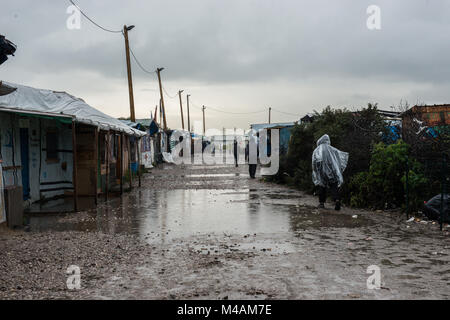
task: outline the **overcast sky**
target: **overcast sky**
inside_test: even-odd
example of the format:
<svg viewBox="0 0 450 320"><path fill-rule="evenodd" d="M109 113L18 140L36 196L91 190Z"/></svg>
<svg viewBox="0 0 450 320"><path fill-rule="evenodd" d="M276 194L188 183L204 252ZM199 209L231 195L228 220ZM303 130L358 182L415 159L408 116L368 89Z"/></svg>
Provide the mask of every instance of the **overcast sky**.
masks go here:
<svg viewBox="0 0 450 320"><path fill-rule="evenodd" d="M293 121L312 110L322 110L325 106L357 108L376 101L383 110L405 99L411 103L424 102L429 104L450 102L450 1L442 0L369 1L361 0L320 1L282 0L113 0L74 0L85 13L106 28L120 30L124 24L137 26L129 33L131 47L144 67L152 71L157 67L166 67L162 74L164 86L171 97L180 89L192 95L191 122L201 119L201 106L206 105L206 127L248 128L250 123L268 122L268 111L246 115L221 113L207 107L238 113L260 111L273 107L272 122ZM17 53L0 67L0 79L41 88L65 91L81 98L93 106L115 117L130 116L123 35L102 31L83 17L79 31L66 28L67 9L70 4L67 0L13 1L0 0L0 33L18 45ZM148 117L160 99L156 75L146 74L132 63L137 118ZM170 128L181 128L178 98L165 97L168 120ZM368 30L366 23L369 16L366 11L369 5L378 5L381 10L381 30ZM184 109L186 113L186 100L183 94Z"/></svg>

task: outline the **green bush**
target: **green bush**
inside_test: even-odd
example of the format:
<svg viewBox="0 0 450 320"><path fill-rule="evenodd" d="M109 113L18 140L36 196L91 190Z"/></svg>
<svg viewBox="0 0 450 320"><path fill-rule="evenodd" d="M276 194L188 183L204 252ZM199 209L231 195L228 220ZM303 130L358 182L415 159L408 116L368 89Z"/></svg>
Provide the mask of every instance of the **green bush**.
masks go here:
<svg viewBox="0 0 450 320"><path fill-rule="evenodd" d="M327 107L321 113L315 112L313 122L296 125L292 130L288 151L286 155L280 158L280 169L277 175L270 177L269 180L281 183L285 183L305 191L313 192L314 188L311 177L312 171L311 162L312 154L316 146L316 141L324 134L329 134L332 146L350 153L349 162L344 174L344 184L341 188L341 195L343 202L355 207L365 207L380 208L404 206L405 202L406 180L405 175L407 163L407 156L410 152L408 145L402 141L395 144L387 145L381 142L386 124L378 112L376 104L368 104L367 108L357 112L351 112L345 109L334 109ZM428 195L426 188L428 180L424 177L422 165L410 156L409 165L409 190L410 208L416 209Z"/></svg>
<svg viewBox="0 0 450 320"><path fill-rule="evenodd" d="M271 178L272 181L284 183L288 182L290 185L303 190L312 192L314 188L311 177L312 172L311 163L312 154L316 146L316 142L323 134L329 134L333 146L339 149L350 153L350 160L347 168L343 175L346 182L352 176L357 173L368 169L373 143L380 141L380 134L384 129L384 123L377 111L376 105L369 104L368 107L358 112L351 112L346 109L333 109L328 106L321 113L315 112L313 123L305 123L297 125L292 129L288 152L285 157L280 158L280 169L277 175ZM348 187L344 184L342 191L343 201L349 203L350 201Z"/></svg>
<svg viewBox="0 0 450 320"><path fill-rule="evenodd" d="M423 174L421 164L412 158L408 158L409 146L401 140L394 144L388 145L381 143L376 144L372 153L369 170L364 172L361 172L351 177L349 184L350 196L350 205L358 207L370 207L381 209L404 206L405 202L406 188L406 170L409 165L409 196L411 209L417 209L421 203L423 195L426 192L427 180Z"/></svg>

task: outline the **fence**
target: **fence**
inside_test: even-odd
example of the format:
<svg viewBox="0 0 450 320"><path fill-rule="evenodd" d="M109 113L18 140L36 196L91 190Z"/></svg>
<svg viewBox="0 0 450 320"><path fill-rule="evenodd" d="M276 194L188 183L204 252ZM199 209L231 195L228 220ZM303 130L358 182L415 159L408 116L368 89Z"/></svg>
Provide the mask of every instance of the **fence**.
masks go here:
<svg viewBox="0 0 450 320"><path fill-rule="evenodd" d="M420 194L420 200L427 201L433 197L435 201L439 201L439 224L442 231L444 219L448 219L448 213L445 213L449 210L448 201L448 194L450 187L450 163L448 153L444 151L439 152L426 152L424 155L416 154L412 157L419 162L423 167L423 174L427 181L427 190ZM407 162L405 188L406 215L408 220L410 218L411 208L411 201L417 201L417 199L411 199L411 188L414 183L411 179L410 157L408 157Z"/></svg>

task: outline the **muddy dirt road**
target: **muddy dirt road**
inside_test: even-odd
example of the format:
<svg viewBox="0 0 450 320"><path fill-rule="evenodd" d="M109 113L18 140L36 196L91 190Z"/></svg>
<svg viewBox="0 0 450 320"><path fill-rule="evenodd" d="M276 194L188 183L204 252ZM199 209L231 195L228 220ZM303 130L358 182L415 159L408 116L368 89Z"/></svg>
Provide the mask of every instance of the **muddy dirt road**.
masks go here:
<svg viewBox="0 0 450 320"><path fill-rule="evenodd" d="M99 205L97 209L68 215L32 216L29 221L30 232L16 231L0 231L0 299L26 298L121 299L338 299L426 299L431 298L448 299L450 295L450 240L447 226L442 233L436 224L409 222L398 213L372 212L343 208L342 212L334 212L330 203L327 209L315 209L317 200L298 191L248 178L247 167L220 166L210 167L200 166L178 167L166 165L153 170L143 178L143 187ZM81 271L81 290L67 290L65 269L71 265L78 265ZM367 290L367 268L375 264L381 269L381 290Z"/></svg>

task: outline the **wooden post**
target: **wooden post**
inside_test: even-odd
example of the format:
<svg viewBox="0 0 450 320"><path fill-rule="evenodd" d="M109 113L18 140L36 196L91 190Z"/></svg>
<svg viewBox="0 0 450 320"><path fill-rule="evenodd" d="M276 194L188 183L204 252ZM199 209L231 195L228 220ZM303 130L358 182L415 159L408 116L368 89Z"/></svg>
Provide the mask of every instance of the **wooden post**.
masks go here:
<svg viewBox="0 0 450 320"><path fill-rule="evenodd" d="M122 196L123 192L123 177L124 159L124 155L123 151L124 143L124 135L125 134L121 133L120 140L120 193Z"/></svg>
<svg viewBox="0 0 450 320"><path fill-rule="evenodd" d="M157 72L159 84L160 94L160 100L161 104L163 113L164 129L165 130L167 129L166 112L164 102L163 91L162 86L160 72L165 69L163 68L157 68Z"/></svg>
<svg viewBox="0 0 450 320"><path fill-rule="evenodd" d="M77 153L76 126L75 121L72 121L72 136L73 156L73 187L74 207L74 211L77 212L78 210L78 194L77 187L78 183L77 178L78 180L77 169Z"/></svg>
<svg viewBox="0 0 450 320"><path fill-rule="evenodd" d="M188 132L192 131L191 130L190 123L190 116L189 103L189 99L190 95L188 93L187 98L187 112L188 128Z"/></svg>
<svg viewBox="0 0 450 320"><path fill-rule="evenodd" d="M109 187L109 157L110 151L109 147L110 139L110 132L108 131L105 136L106 146L106 155L105 159L106 165L106 169L105 188L105 201L109 200L108 199Z"/></svg>
<svg viewBox="0 0 450 320"><path fill-rule="evenodd" d="M98 160L99 162L98 153L98 129L99 128L95 127L94 140L94 160L95 166L94 170L95 174L95 203L97 206L98 202L98 164L99 166Z"/></svg>
<svg viewBox="0 0 450 320"><path fill-rule="evenodd" d="M273 108L269 107L269 125L271 122L271 109Z"/></svg>
<svg viewBox="0 0 450 320"><path fill-rule="evenodd" d="M202 107L203 115L203 134L204 136L206 131L205 120L205 111L206 107L204 106Z"/></svg>
<svg viewBox="0 0 450 320"><path fill-rule="evenodd" d="M179 96L180 105L181 117L182 123L182 127L183 131L185 129L184 124L184 117L183 112L182 101L181 94L182 94L184 90L179 90L178 94Z"/></svg>
<svg viewBox="0 0 450 320"><path fill-rule="evenodd" d="M125 24L123 31L124 36L125 40L126 58L127 67L128 81L129 90L130 112L130 121L135 122L134 98L133 94L132 75L131 71L130 54L129 44L128 37L128 32L132 27L128 28Z"/></svg>

